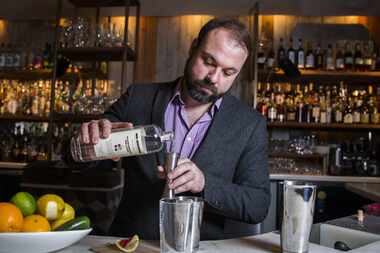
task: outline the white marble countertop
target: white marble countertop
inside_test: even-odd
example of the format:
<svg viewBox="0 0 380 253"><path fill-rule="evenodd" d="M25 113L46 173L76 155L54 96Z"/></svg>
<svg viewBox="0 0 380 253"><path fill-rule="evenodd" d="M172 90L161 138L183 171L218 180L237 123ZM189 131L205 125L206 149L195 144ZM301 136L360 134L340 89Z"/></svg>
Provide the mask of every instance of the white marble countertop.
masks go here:
<svg viewBox="0 0 380 253"><path fill-rule="evenodd" d="M280 236L277 234L272 232L265 234L249 237L235 239L214 241L201 241L200 246L199 253L277 253L281 253L280 242ZM102 246L110 242L114 242L117 238L112 237L88 236L87 237L71 247L58 251L60 253L87 253L94 252L91 248ZM137 249L134 253L160 253L159 242L147 242L142 241ZM309 253L338 253L339 251L315 244L310 243ZM95 251L99 253L108 253L113 251L103 250L105 251ZM376 248L379 253L380 246Z"/></svg>

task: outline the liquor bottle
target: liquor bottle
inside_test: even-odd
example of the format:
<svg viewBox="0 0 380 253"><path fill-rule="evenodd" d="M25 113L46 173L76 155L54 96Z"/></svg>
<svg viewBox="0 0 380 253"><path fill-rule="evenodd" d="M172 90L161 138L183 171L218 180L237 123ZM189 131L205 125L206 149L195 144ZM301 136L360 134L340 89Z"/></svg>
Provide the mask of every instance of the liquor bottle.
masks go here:
<svg viewBox="0 0 380 253"><path fill-rule="evenodd" d="M355 44L354 62L354 69L357 71L363 71L364 69L364 62L360 44L359 42Z"/></svg>
<svg viewBox="0 0 380 253"><path fill-rule="evenodd" d="M323 51L321 47L321 44L319 43L318 42L317 47L315 53L315 68L317 69L321 69L323 68L324 58Z"/></svg>
<svg viewBox="0 0 380 253"><path fill-rule="evenodd" d="M356 124L361 123L361 117L362 101L358 97L354 97L353 108L353 123Z"/></svg>
<svg viewBox="0 0 380 253"><path fill-rule="evenodd" d="M0 70L4 69L5 68L6 54L5 49L5 45L6 44L2 43L0 45Z"/></svg>
<svg viewBox="0 0 380 253"><path fill-rule="evenodd" d="M319 122L323 124L327 123L327 110L326 101L325 103L324 101L320 103L320 118Z"/></svg>
<svg viewBox="0 0 380 253"><path fill-rule="evenodd" d="M363 124L368 124L370 121L370 114L368 105L368 101L367 101L363 103L360 109L360 123Z"/></svg>
<svg viewBox="0 0 380 253"><path fill-rule="evenodd" d="M5 69L11 70L13 68L14 56L12 50L12 45L9 43L8 42L7 48L5 54Z"/></svg>
<svg viewBox="0 0 380 253"><path fill-rule="evenodd" d="M334 59L334 54L333 49L331 44L328 44L328 47L326 53L326 59L325 63L326 62L325 66L326 70L335 70Z"/></svg>
<svg viewBox="0 0 380 253"><path fill-rule="evenodd" d="M353 115L352 110L351 99L349 96L348 99L346 101L345 107L343 115L343 123L348 124L352 124L353 122Z"/></svg>
<svg viewBox="0 0 380 253"><path fill-rule="evenodd" d="M146 126L139 126L129 129L130 128L113 129L110 135L107 139L100 139L97 144L84 144L79 136L73 137L71 140L71 153L74 160L78 162L82 162L107 159L118 157L142 155L160 151L164 147L164 143L173 139L174 135L172 132L165 132L160 128L154 125L148 125Z"/></svg>
<svg viewBox="0 0 380 253"><path fill-rule="evenodd" d="M344 56L340 46L337 42L336 46L337 54L336 53L335 66L336 70L344 70L345 68L344 60Z"/></svg>
<svg viewBox="0 0 380 253"><path fill-rule="evenodd" d="M272 46L271 46L267 56L266 63L266 68L270 70L274 68L275 64L275 53L273 48L273 44L272 42Z"/></svg>
<svg viewBox="0 0 380 253"><path fill-rule="evenodd" d="M298 68L300 69L304 69L305 67L305 53L303 47L302 39L301 38L298 40L298 44L297 57L296 56L297 60Z"/></svg>
<svg viewBox="0 0 380 253"><path fill-rule="evenodd" d="M363 43L363 51L364 69L366 71L371 71L372 63L373 47L370 42Z"/></svg>
<svg viewBox="0 0 380 253"><path fill-rule="evenodd" d="M257 61L258 69L264 69L265 64L266 60L266 59L263 47L263 43L261 42L259 42L259 47L257 57Z"/></svg>
<svg viewBox="0 0 380 253"><path fill-rule="evenodd" d="M289 43L289 47L287 51L287 55L289 60L294 64L298 64L296 62L296 52L293 47L293 40L294 39L290 38Z"/></svg>
<svg viewBox="0 0 380 253"><path fill-rule="evenodd" d="M334 122L337 123L342 123L343 121L343 116L341 100L338 97L338 99L334 105L333 112L334 118Z"/></svg>
<svg viewBox="0 0 380 253"><path fill-rule="evenodd" d="M307 45L306 61L305 68L308 69L314 69L315 67L315 58L312 47L311 42L308 42Z"/></svg>
<svg viewBox="0 0 380 253"><path fill-rule="evenodd" d="M275 97L274 93L272 93L269 101L268 112L268 119L271 123L272 122L276 121L277 117L277 110L275 102Z"/></svg>
<svg viewBox="0 0 380 253"><path fill-rule="evenodd" d="M277 65L278 67L280 63L284 58L285 60L286 54L283 42L283 38L280 38L279 46L277 52Z"/></svg>
<svg viewBox="0 0 380 253"><path fill-rule="evenodd" d="M354 61L352 53L351 45L350 42L346 42L345 46L344 61L345 69L347 70L351 70L353 69Z"/></svg>
<svg viewBox="0 0 380 253"><path fill-rule="evenodd" d="M292 99L288 98L286 101L286 120L289 121L295 121L296 119L296 108Z"/></svg>

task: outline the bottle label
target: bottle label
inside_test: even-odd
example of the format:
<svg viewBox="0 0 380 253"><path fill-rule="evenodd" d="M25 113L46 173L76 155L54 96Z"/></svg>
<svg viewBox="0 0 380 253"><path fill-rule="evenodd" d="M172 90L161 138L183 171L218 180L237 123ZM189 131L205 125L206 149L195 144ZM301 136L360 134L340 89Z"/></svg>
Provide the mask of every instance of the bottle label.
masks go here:
<svg viewBox="0 0 380 253"><path fill-rule="evenodd" d="M265 64L266 58L264 57L258 57L258 64Z"/></svg>
<svg viewBox="0 0 380 253"><path fill-rule="evenodd" d="M295 52L291 51L291 53L290 51L288 57L290 61L294 64L295 62Z"/></svg>
<svg viewBox="0 0 380 253"><path fill-rule="evenodd" d="M326 66L327 70L334 70L334 61L332 57L328 57L326 60Z"/></svg>
<svg viewBox="0 0 380 253"><path fill-rule="evenodd" d="M6 57L5 59L5 54L4 53L0 53L0 68L4 67L5 65Z"/></svg>
<svg viewBox="0 0 380 253"><path fill-rule="evenodd" d="M96 157L110 157L131 156L143 154L147 154L147 148L145 143L143 140L145 133L144 129L131 129L127 131L113 132L108 139L100 139L99 143L94 146L95 154Z"/></svg>
<svg viewBox="0 0 380 253"><path fill-rule="evenodd" d="M327 123L327 115L326 111L321 111L320 116L320 123Z"/></svg>
<svg viewBox="0 0 380 253"><path fill-rule="evenodd" d="M343 122L346 123L352 124L353 122L353 117L351 113L348 113L345 115L344 116Z"/></svg>
<svg viewBox="0 0 380 253"><path fill-rule="evenodd" d="M298 68L303 68L305 67L304 58L304 54L303 52L299 52L298 55Z"/></svg>
<svg viewBox="0 0 380 253"><path fill-rule="evenodd" d="M336 111L335 114L335 122L339 123L342 122L342 112L340 111Z"/></svg>
<svg viewBox="0 0 380 253"><path fill-rule="evenodd" d="M343 58L337 58L336 61L336 68L339 69L344 69L344 62Z"/></svg>
<svg viewBox="0 0 380 253"><path fill-rule="evenodd" d="M353 114L353 123L360 123L361 121L361 116L360 112L356 111L354 111Z"/></svg>
<svg viewBox="0 0 380 253"><path fill-rule="evenodd" d="M273 68L274 66L274 58L267 58L267 67L269 68Z"/></svg>
<svg viewBox="0 0 380 253"><path fill-rule="evenodd" d="M306 58L306 68L314 68L314 56L312 55L308 55Z"/></svg>
<svg viewBox="0 0 380 253"><path fill-rule="evenodd" d="M277 112L275 107L270 107L268 110L268 118L272 121L274 121L277 117Z"/></svg>
<svg viewBox="0 0 380 253"><path fill-rule="evenodd" d="M355 60L355 64L358 65L363 65L364 63L363 58L356 58Z"/></svg>
<svg viewBox="0 0 380 253"><path fill-rule="evenodd" d="M360 120L360 122L364 124L368 124L369 122L369 114L365 112L364 111L361 115Z"/></svg>
<svg viewBox="0 0 380 253"><path fill-rule="evenodd" d="M354 62L353 58L351 57L345 57L345 64L353 64Z"/></svg>

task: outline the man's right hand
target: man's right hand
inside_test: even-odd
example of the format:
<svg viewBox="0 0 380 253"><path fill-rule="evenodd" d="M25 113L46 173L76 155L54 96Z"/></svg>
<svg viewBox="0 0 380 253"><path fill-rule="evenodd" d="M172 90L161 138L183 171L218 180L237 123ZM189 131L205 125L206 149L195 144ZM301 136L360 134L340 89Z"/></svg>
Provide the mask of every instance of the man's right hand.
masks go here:
<svg viewBox="0 0 380 253"><path fill-rule="evenodd" d="M112 129L123 128L132 128L133 124L129 122L111 122L107 119L101 119L99 120L93 120L89 122L83 123L80 128L79 136L80 136L82 142L88 144L96 144L98 143L100 138L108 138L110 134Z"/></svg>

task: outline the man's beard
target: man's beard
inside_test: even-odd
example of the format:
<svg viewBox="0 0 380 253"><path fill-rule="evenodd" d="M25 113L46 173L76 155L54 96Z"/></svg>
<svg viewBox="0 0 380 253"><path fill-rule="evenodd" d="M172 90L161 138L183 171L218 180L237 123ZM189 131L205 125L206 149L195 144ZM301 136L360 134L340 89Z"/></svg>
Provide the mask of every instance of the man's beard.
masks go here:
<svg viewBox="0 0 380 253"><path fill-rule="evenodd" d="M204 79L200 80L193 80L191 76L190 70L187 65L186 67L185 76L185 80L186 84L185 85L189 95L191 98L203 104L209 103L213 103L214 102L222 96L222 94L218 94L217 89L212 82L207 76ZM211 92L211 94L208 93L200 88L204 88Z"/></svg>

